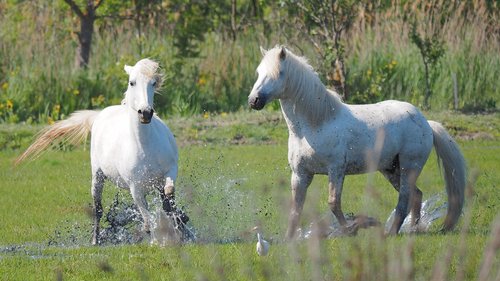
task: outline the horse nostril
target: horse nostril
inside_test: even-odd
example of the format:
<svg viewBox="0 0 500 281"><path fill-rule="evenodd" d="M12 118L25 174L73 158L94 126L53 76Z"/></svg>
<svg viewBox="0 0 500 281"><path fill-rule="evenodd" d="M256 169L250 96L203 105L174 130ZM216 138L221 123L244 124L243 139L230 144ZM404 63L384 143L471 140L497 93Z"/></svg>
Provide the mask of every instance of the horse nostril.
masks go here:
<svg viewBox="0 0 500 281"><path fill-rule="evenodd" d="M255 98L251 98L249 101L249 104L252 106L256 105L258 103L259 99L258 97L253 97Z"/></svg>
<svg viewBox="0 0 500 281"><path fill-rule="evenodd" d="M142 110L138 110L138 113L141 114L142 114Z"/></svg>

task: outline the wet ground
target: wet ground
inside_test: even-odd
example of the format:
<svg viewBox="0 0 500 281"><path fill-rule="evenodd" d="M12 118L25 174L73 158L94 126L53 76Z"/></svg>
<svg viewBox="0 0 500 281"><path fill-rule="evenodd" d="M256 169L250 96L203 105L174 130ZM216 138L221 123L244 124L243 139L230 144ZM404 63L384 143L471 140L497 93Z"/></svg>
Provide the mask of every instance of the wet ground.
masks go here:
<svg viewBox="0 0 500 281"><path fill-rule="evenodd" d="M198 233L190 223L180 226L176 222L176 216L167 216L162 209L160 200L155 200L149 205L153 220L151 234L145 234L142 230L142 217L133 203L117 194L104 215L101 232L101 244L105 246L144 243L162 246L181 243L229 243L243 241L235 238L239 234L235 233L231 238L214 237L213 241L207 241L206 237L198 241ZM68 221L61 223L61 225L45 243L28 243L21 245L14 245L0 246L0 256L14 254L28 256L34 259L46 257L46 254L41 254L46 247L61 247L68 248L84 246L90 246L91 222L85 224L73 223ZM410 226L411 216L406 217L399 233L427 232L438 219L446 215L447 205L444 194L438 193L422 203L421 218L417 226ZM347 234L330 212L326 212L323 216L306 228L297 230L299 239L309 239L313 237L332 238L353 234ZM359 228L382 227L381 223L375 219L367 216L355 216L347 213L346 218L349 224L357 223ZM385 223L385 230L388 231L394 216L394 210ZM179 206L178 215L183 212ZM273 243L279 243L276 239Z"/></svg>

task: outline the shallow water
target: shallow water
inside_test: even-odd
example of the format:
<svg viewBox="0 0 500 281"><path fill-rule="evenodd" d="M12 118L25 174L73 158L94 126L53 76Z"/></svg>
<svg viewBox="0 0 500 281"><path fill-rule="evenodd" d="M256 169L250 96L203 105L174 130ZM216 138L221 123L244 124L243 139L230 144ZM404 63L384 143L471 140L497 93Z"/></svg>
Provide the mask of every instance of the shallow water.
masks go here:
<svg viewBox="0 0 500 281"><path fill-rule="evenodd" d="M429 231L432 225L434 225L435 221L445 216L447 212L447 208L448 206L445 195L442 193L437 193L432 196L426 200L422 203L421 213L421 217L417 224L414 226L411 225L411 221L412 217L411 213L406 217L400 229L399 233L404 233L425 232ZM385 227L386 233L390 228L394 219L395 210L393 210L390 215L386 222Z"/></svg>
<svg viewBox="0 0 500 281"><path fill-rule="evenodd" d="M195 229L190 221L181 230L175 222L175 217L170 217L164 212L159 198L154 198L150 204L150 210L152 219L151 232L148 236L142 230L142 218L138 210L129 198L123 198L117 194L104 215L101 229L102 245L118 245L144 243L148 243L161 246L166 246L179 243L228 243L244 241L248 238L242 238L230 220L223 224L218 224L223 231L216 232L213 226L201 229L213 234L219 233L212 236L202 233L202 239L199 238L199 231ZM22 245L16 245L0 246L0 259L9 255L21 255L37 259L51 257L43 253L43 249L50 247L61 247L68 248L84 246L90 246L91 228L90 218L87 224L65 221L54 232L45 243L26 243ZM427 232L436 221L446 215L447 209L447 204L444 193L439 193L422 202L421 218L417 226L411 226L410 214L404 221L399 233ZM333 215L328 211L316 221L311 223L307 228L299 229L298 234L299 239L309 239L313 237L330 238L345 236L340 225ZM225 181L227 192L221 203L227 200L244 200L241 194L229 187L235 182ZM364 225L359 228L367 228L373 226L381 225L376 219L368 217L361 217ZM355 220L359 221L360 216L346 214L347 224L352 224ZM385 224L385 230L388 231L394 218L394 210L388 218ZM279 243L279 239L270 239L275 243ZM238 206L244 202L236 201ZM239 218L246 222L247 218ZM216 221L221 217L214 217ZM228 215L222 212L223 217Z"/></svg>
<svg viewBox="0 0 500 281"><path fill-rule="evenodd" d="M446 199L443 193L438 193L423 202L421 210L421 218L415 227L411 225L411 215L407 216L404 221L399 232L400 233L406 233L425 232L429 231L436 221L446 215L447 211L447 204ZM341 226L332 213L328 211L317 221L312 223L306 228L298 230L298 237L301 239L309 239L313 237L332 238L338 237L346 235ZM374 226L381 225L375 218L367 217L355 216L351 214L345 214L348 226L361 221L361 226L358 228L368 228ZM395 210L393 210L386 221L385 226L385 232L388 232L394 219Z"/></svg>

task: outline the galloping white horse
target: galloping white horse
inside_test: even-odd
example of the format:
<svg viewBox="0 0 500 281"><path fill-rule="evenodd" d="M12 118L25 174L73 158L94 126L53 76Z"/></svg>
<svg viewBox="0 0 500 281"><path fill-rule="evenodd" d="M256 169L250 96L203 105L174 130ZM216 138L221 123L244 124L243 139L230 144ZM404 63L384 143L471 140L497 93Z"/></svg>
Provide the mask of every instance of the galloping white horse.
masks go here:
<svg viewBox="0 0 500 281"><path fill-rule="evenodd" d="M329 179L329 195L328 202L332 212L347 233L357 231L358 224L348 225L341 208L341 195L345 175L379 171L384 175L399 193L394 222L389 230L389 234L397 234L410 209L412 213L412 224L416 224L420 217L422 193L416 186L416 181L434 145L438 156L442 162L448 197L448 211L442 230L452 230L459 219L464 202L465 176L466 170L465 161L457 145L440 123L427 121L419 110L409 103L397 101L387 101L366 105L352 105L344 104L336 93L325 88L318 76L304 58L296 56L284 47L277 47L267 51L261 48L263 58L257 69L258 77L247 100L251 108L259 110L272 100L279 99L284 117L289 128L288 158L292 173L291 182L292 202L287 233L289 240L295 236L307 189L315 174L326 174Z"/></svg>
<svg viewBox="0 0 500 281"><path fill-rule="evenodd" d="M174 183L177 177L178 167L178 151L174 137L170 130L154 112L153 101L155 90L160 87L162 76L157 72L159 64L149 59L144 59L137 62L135 66L125 65L124 69L129 76L128 88L121 105L110 106L100 111L85 110L75 112L67 119L56 123L43 132L26 151L18 158L17 163L27 158L32 158L37 156L57 138L76 143L86 138L91 130L92 193L94 204L94 223L92 244L99 244L99 225L103 212L101 198L105 178L122 188L130 189L131 194L144 220L143 228L145 232L150 232L150 215L145 197L146 192L154 189L159 190L163 203L163 208L167 213L172 211L172 207L174 192ZM188 218L184 214L181 218L183 223L187 223Z"/></svg>

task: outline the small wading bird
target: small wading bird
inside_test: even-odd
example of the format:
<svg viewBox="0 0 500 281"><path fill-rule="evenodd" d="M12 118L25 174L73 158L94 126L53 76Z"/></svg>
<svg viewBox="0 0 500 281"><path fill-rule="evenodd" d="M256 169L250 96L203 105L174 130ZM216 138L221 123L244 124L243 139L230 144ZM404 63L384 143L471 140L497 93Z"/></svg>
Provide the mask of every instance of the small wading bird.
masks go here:
<svg viewBox="0 0 500 281"><path fill-rule="evenodd" d="M270 246L269 242L265 240L264 239L260 232L258 227L257 226L252 229L255 231L257 231L257 237L258 241L256 244L256 250L259 256L265 256L268 254Z"/></svg>

